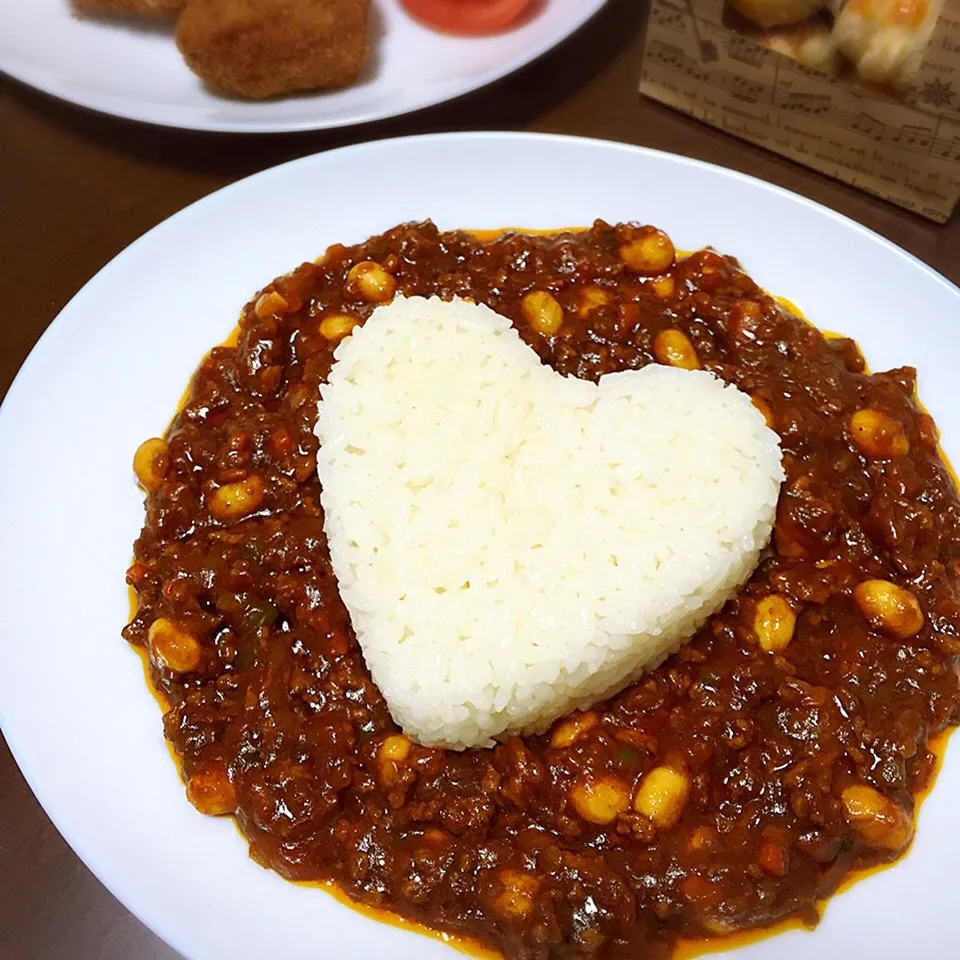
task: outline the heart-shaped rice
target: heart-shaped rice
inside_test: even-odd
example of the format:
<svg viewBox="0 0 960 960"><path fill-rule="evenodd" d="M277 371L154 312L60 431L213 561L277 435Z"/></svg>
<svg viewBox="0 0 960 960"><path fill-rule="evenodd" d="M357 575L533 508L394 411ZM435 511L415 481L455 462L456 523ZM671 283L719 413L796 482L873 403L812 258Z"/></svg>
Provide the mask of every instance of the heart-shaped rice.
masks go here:
<svg viewBox="0 0 960 960"><path fill-rule="evenodd" d="M516 732L541 732L558 716L612 694L674 651L748 579L770 534L782 473L778 439L746 395L708 373L658 366L603 376L597 384L562 376L543 364L506 319L481 304L414 297L379 308L338 347L329 380L320 390L318 473L333 568L369 668L399 726L420 743L458 748L487 744Z"/></svg>

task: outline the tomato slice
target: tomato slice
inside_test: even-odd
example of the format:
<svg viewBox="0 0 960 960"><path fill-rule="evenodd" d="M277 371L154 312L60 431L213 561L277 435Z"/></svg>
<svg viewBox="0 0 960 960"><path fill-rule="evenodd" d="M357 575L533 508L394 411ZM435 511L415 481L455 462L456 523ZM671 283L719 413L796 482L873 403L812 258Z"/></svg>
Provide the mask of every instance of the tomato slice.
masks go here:
<svg viewBox="0 0 960 960"><path fill-rule="evenodd" d="M483 35L495 33L512 25L532 4L532 0L401 0L401 4L416 18L430 26L446 32L462 35Z"/></svg>

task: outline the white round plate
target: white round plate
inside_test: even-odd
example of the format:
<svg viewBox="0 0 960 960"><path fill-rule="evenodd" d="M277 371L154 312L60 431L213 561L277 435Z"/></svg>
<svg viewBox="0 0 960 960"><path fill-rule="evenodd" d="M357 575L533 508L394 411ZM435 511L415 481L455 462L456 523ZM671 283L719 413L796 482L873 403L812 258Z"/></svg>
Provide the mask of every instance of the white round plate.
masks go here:
<svg viewBox="0 0 960 960"><path fill-rule="evenodd" d="M396 0L374 0L374 53L356 84L339 91L304 94L258 102L223 97L209 90L187 66L174 43L172 23L106 16L76 15L69 0L0 0L0 71L45 92L80 105L120 117L186 129L232 132L274 132L342 127L406 113L460 96L490 83L522 67L565 39L602 7L606 0L544 0L544 6L517 28L490 38L458 38L432 30L413 19Z"/></svg>
<svg viewBox="0 0 960 960"><path fill-rule="evenodd" d="M440 942L367 919L317 889L294 886L254 864L231 821L204 818L190 807L164 744L158 707L145 686L139 659L118 635L128 613L124 573L144 515L129 463L138 442L165 429L188 379L208 348L225 339L248 297L275 276L321 254L331 242L354 243L401 222L430 217L442 228L555 228L602 219L649 221L666 229L681 249L713 246L738 256L758 283L794 301L821 327L855 336L875 370L909 363L919 367L920 394L940 424L947 453L960 463L960 410L954 401L960 290L887 241L823 207L754 179L691 160L620 144L549 136L487 133L423 137L368 143L306 158L259 174L209 196L156 227L112 261L71 301L37 345L11 388L0 416L0 723L34 792L64 837L112 892L161 936L193 960L338 957L451 958L455 955ZM901 864L863 881L830 906L817 933L792 932L745 948L736 957L818 960L823 957L938 957L955 935L956 890L953 865L960 861L960 755L952 752L922 813L915 848ZM256 223L255 231L236 230L237 223Z"/></svg>

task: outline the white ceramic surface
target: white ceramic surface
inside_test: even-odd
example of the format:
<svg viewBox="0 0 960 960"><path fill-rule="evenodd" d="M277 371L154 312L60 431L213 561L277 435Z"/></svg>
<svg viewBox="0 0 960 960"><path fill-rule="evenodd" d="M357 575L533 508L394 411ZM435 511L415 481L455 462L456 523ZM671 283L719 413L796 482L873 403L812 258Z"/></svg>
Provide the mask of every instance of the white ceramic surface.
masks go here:
<svg viewBox="0 0 960 960"><path fill-rule="evenodd" d="M139 442L165 428L185 384L204 352L230 332L243 302L262 285L337 241L356 242L399 222L432 216L441 228L550 227L632 219L659 224L686 250L709 244L733 254L764 287L794 300L819 326L858 338L874 370L910 362L920 368L920 394L942 427L945 451L960 463L960 412L954 403L960 291L898 248L825 208L756 180L693 161L624 145L535 135L469 134L374 142L299 160L228 187L167 220L118 256L70 302L31 354L0 410L0 722L24 774L61 833L105 884L154 930L193 960L338 957L454 958L438 941L369 921L316 890L292 886L248 860L245 844L229 821L204 818L190 807L164 744L158 707L145 687L139 660L118 635L128 613L123 577L143 516L129 461ZM924 804L914 851L898 866L862 882L833 902L816 934L794 932L744 948L736 957L811 960L827 957L942 958L952 949L957 892L954 866L960 857L960 755L951 751L932 797ZM235 228L244 221L258 224L255 232Z"/></svg>
<svg viewBox="0 0 960 960"><path fill-rule="evenodd" d="M533 60L567 37L603 6L605 0L548 0L537 14L514 30L488 38L458 38L434 31L414 20L395 0L374 0L374 56L355 85L341 91L313 93L259 102L222 97L208 90L186 65L175 46L172 24L113 17L76 15L68 0L0 0L0 70L51 95L109 114L169 126L212 131L267 132L319 129L346 126L409 112L453 98L493 82Z"/></svg>

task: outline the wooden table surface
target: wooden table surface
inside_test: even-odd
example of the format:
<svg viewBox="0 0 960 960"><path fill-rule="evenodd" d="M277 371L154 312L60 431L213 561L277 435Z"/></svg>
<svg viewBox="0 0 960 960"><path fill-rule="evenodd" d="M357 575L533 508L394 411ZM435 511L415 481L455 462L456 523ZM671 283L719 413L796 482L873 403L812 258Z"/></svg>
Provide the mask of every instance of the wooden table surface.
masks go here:
<svg viewBox="0 0 960 960"><path fill-rule="evenodd" d="M453 103L403 118L338 132L246 137L171 131L103 117L55 101L0 76L0 302L3 306L3 345L0 351L0 398L35 342L71 296L115 254L167 216L225 184L286 160L352 142L402 134L464 129L521 129L577 134L641 144L733 167L805 195L859 221L897 243L960 284L960 216L940 227L638 97L643 6L638 0L611 0L609 6L576 36L532 66L490 88ZM176 960L177 956L112 898L59 837L30 792L4 744L0 740L0 956L16 960Z"/></svg>

